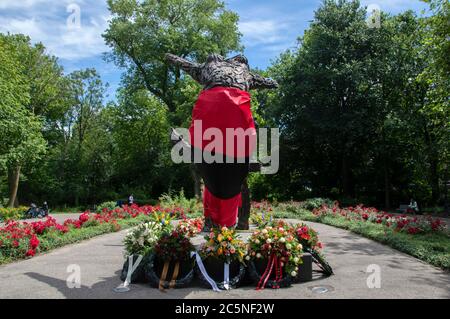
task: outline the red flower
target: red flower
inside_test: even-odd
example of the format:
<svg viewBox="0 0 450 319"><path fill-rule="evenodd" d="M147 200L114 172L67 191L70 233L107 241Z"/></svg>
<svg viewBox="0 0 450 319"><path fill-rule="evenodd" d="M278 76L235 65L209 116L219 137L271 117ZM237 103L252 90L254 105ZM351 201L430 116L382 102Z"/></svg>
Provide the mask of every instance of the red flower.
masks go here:
<svg viewBox="0 0 450 319"><path fill-rule="evenodd" d="M84 213L79 216L79 221L82 223L84 223L88 221L89 219L89 215L88 213Z"/></svg>
<svg viewBox="0 0 450 319"><path fill-rule="evenodd" d="M31 249L30 249L26 252L26 256L28 257L32 257L35 256L35 252L36 254L35 250Z"/></svg>
<svg viewBox="0 0 450 319"><path fill-rule="evenodd" d="M36 236L37 235L33 235L33 236L30 240L30 245L31 249L35 250L38 246L40 242Z"/></svg>

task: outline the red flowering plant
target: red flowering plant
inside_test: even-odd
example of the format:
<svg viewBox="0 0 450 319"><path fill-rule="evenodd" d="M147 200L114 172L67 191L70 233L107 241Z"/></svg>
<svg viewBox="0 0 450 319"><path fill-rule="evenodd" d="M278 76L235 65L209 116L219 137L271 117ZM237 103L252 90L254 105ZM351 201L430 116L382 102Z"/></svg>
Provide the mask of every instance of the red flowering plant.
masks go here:
<svg viewBox="0 0 450 319"><path fill-rule="evenodd" d="M204 260L205 259L210 257L218 259L226 263L230 263L236 260L244 264L244 257L247 253L247 248L245 243L240 239L235 230L223 227L221 228L213 228L209 234L204 237L206 241L202 246L200 250L200 254Z"/></svg>
<svg viewBox="0 0 450 319"><path fill-rule="evenodd" d="M36 234L41 235L47 233L48 231L55 230L61 233L67 233L69 230L67 226L61 225L57 223L55 218L49 216L45 219L47 220L32 222L31 225L33 229Z"/></svg>
<svg viewBox="0 0 450 319"><path fill-rule="evenodd" d="M265 259L269 261L267 267L270 267L272 262L274 267L279 269L283 272L293 277L297 277L298 267L302 262L303 247L298 241L293 232L293 228L283 221L278 221L272 226L268 226L263 229L259 229L254 232L249 241L249 245L248 255L245 260Z"/></svg>
<svg viewBox="0 0 450 319"><path fill-rule="evenodd" d="M194 237L199 233L200 233L203 228L204 224L204 219L202 218L188 219L186 218L179 222L177 226L177 230L184 233L189 237Z"/></svg>
<svg viewBox="0 0 450 319"><path fill-rule="evenodd" d="M327 216L334 217L341 217L351 221L360 221L381 224L398 232L404 232L412 235L416 234L436 232L444 232L447 227L446 223L439 219L434 219L430 217L411 217L404 215L389 214L372 207L364 207L362 204L355 207L340 208L338 203L331 207L326 205L314 210L313 209L313 214L319 218L322 218Z"/></svg>
<svg viewBox="0 0 450 319"><path fill-rule="evenodd" d="M155 253L157 257L164 261L178 261L187 260L191 258L190 253L195 250L195 248L190 241L188 236L183 232L179 230L175 229L176 230L164 232L161 237L156 243L154 249Z"/></svg>
<svg viewBox="0 0 450 319"><path fill-rule="evenodd" d="M22 258L32 256L34 256L39 245L39 241L34 233L33 229L31 225L27 223L9 222L6 226L0 229L0 257L8 257L12 259Z"/></svg>

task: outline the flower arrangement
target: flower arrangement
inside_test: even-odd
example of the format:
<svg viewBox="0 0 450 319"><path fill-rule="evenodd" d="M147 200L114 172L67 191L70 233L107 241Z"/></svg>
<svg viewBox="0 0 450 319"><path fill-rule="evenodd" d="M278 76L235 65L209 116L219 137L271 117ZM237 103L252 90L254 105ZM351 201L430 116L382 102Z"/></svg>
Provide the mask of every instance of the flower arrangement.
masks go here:
<svg viewBox="0 0 450 319"><path fill-rule="evenodd" d="M206 243L201 246L200 254L204 260L207 258L212 257L216 258L224 262L229 263L236 260L244 264L244 257L247 252L247 248L245 243L240 239L235 230L229 229L226 226L221 228L213 228L209 235L205 236Z"/></svg>
<svg viewBox="0 0 450 319"><path fill-rule="evenodd" d="M319 250L323 248L322 244L319 240L317 232L313 229L305 224L299 224L294 226L296 237L297 235L297 240L301 243L304 249L317 250Z"/></svg>
<svg viewBox="0 0 450 319"><path fill-rule="evenodd" d="M163 231L163 227L160 223L152 222L143 223L128 232L125 237L124 240L126 255L139 255L146 256L153 250L154 246L161 236Z"/></svg>
<svg viewBox="0 0 450 319"><path fill-rule="evenodd" d="M297 276L298 267L302 262L303 246L298 241L294 235L291 227L287 224L283 222L279 222L275 227L269 226L263 229L257 230L253 233L249 241L249 252L246 258L247 260L258 259L268 259L268 268L272 263L286 273L293 277Z"/></svg>
<svg viewBox="0 0 450 319"><path fill-rule="evenodd" d="M180 222L177 226L177 229L181 232L185 233L188 237L194 237L199 233L200 233L203 228L204 224L204 222L203 218L197 218L195 219L185 219Z"/></svg>
<svg viewBox="0 0 450 319"><path fill-rule="evenodd" d="M304 251L310 253L312 257L314 262L320 267L325 275L329 276L333 274L332 267L329 265L321 251L323 247L322 243L319 240L318 233L312 228L305 224L298 224L294 226L294 232L298 241L302 244Z"/></svg>
<svg viewBox="0 0 450 319"><path fill-rule="evenodd" d="M171 231L166 231L162 234L160 239L156 242L155 247L155 252L157 256L161 259L165 261L175 261L186 260L190 258L190 253L195 250L195 249L186 233L183 232L178 229Z"/></svg>

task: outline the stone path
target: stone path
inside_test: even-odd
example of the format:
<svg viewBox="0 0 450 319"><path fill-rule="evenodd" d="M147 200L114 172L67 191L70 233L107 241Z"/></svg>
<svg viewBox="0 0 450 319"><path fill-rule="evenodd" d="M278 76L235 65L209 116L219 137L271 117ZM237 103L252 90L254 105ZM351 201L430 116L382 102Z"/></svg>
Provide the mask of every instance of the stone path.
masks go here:
<svg viewBox="0 0 450 319"><path fill-rule="evenodd" d="M121 283L119 277L123 261L123 249L122 240L126 231L106 235L74 245L64 247L44 255L0 267L0 279L1 283L0 298L224 298L228 299L257 298L427 298L450 298L450 274L390 248L346 231L322 224L308 223L318 231L321 239L325 246L324 252L336 275L326 278L317 277L312 282L297 284L288 289L255 291L253 287L244 287L227 292L215 293L213 291L196 286L190 288L173 290L163 293L144 285L132 285L130 292L119 294L112 291ZM68 276L67 267L74 264L80 266L82 288L69 289L65 283ZM379 268L381 277L381 287L370 289L367 285L367 280L370 273L366 272L369 265ZM328 292L321 294L312 291L316 287L326 287Z"/></svg>

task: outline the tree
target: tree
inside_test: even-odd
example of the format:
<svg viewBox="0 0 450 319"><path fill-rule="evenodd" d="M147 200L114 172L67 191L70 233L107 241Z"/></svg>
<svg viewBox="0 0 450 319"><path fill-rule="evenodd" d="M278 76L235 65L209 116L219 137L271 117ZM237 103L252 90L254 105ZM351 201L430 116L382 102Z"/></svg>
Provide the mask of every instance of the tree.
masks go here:
<svg viewBox="0 0 450 319"><path fill-rule="evenodd" d="M450 167L450 104L449 100L450 84L450 45L449 41L450 31L450 3L445 0L424 0L424 2L429 3L432 15L423 20L424 35L423 40L423 49L422 54L427 60L427 66L418 77L418 81L427 88L426 95L420 111L426 119L428 152L431 160L430 165L433 189L433 199L436 203L439 200L440 190L439 184L440 180L447 181L450 177L448 171Z"/></svg>
<svg viewBox="0 0 450 319"><path fill-rule="evenodd" d="M371 204L383 203L387 209L394 202L404 201L417 192L423 202L432 202L428 195L429 186L434 184L434 156L430 145L437 145L429 137L433 131L430 120L422 110L425 104L427 88L415 78L424 71L427 64L423 51L422 39L423 31L419 20L411 11L395 16L381 14L381 28L370 28L366 23L366 12L357 1L342 1L325 1L316 12L314 21L300 40L298 50L284 53L268 71L280 84L280 91L269 94L262 93L257 96L262 106L260 110L268 122L280 127L282 135L280 160L284 163L278 176L268 183L265 178L255 179L254 188L264 188L279 199L301 198L318 195L326 195L353 202L352 198ZM434 187L429 192L435 195Z"/></svg>
<svg viewBox="0 0 450 319"><path fill-rule="evenodd" d="M178 68L174 68L165 61L165 53L172 53L182 57L201 61L211 53L219 53L223 55L242 49L239 43L241 35L238 31L238 17L235 13L225 9L223 2L216 0L166 0L162 1L148 0L141 1L117 0L108 0L109 9L113 17L104 35L105 41L113 50L109 58L122 67L126 67L127 71L124 77L124 86L132 90L146 89L166 106L169 112L169 123L177 127L189 118L189 113L180 112L180 105L182 110L186 110L185 106L187 101L191 102L201 89L195 84L184 76ZM199 177L193 169L195 184L199 185ZM196 194L200 195L200 189L196 186Z"/></svg>
<svg viewBox="0 0 450 319"><path fill-rule="evenodd" d="M8 37L0 36L0 59L2 62L0 66L0 96L2 96L0 103L0 170L8 171L9 191L9 196L8 207L17 206L17 194L21 170L22 166L27 163L34 162L39 159L45 150L45 140L43 139L41 131L42 125L41 121L31 112L27 108L30 98L30 83L28 78L26 77L24 68L19 58L20 57L14 45Z"/></svg>

